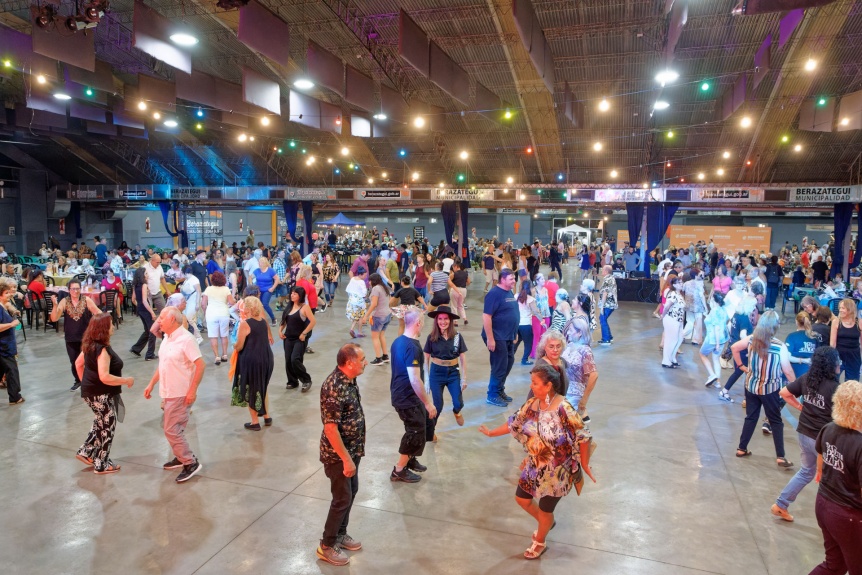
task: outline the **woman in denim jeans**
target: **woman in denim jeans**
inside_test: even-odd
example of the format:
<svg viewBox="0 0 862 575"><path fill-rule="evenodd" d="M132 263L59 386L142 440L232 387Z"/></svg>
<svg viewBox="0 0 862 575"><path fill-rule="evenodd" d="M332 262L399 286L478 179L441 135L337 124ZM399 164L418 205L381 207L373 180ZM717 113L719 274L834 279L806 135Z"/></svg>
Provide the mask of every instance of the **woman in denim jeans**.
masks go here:
<svg viewBox="0 0 862 575"><path fill-rule="evenodd" d="M791 406L801 411L797 428L799 444L801 451L801 468L787 484L771 508L772 514L791 523L795 519L788 511L789 505L794 502L802 489L815 478L817 464L816 439L822 428L832 421L832 398L839 385L838 381L841 368L840 356L835 348L824 346L816 349L812 357L810 369L795 381L779 391L779 395ZM798 401L798 397L804 397L804 403Z"/></svg>
<svg viewBox="0 0 862 575"><path fill-rule="evenodd" d="M447 388L452 399L454 416L459 426L464 426L464 419L461 413L464 405L462 393L467 387L466 372L466 359L464 354L467 350L464 340L456 330L453 323L461 317L452 312L449 306L443 305L428 314L434 321L431 332L425 342L424 353L430 391L438 415L431 421L434 429L444 406L443 389ZM433 437L433 442L437 441L436 432Z"/></svg>
<svg viewBox="0 0 862 575"><path fill-rule="evenodd" d="M327 252L324 257L324 262L322 271L323 275L325 302L324 310L333 304L340 274L340 269L331 252Z"/></svg>

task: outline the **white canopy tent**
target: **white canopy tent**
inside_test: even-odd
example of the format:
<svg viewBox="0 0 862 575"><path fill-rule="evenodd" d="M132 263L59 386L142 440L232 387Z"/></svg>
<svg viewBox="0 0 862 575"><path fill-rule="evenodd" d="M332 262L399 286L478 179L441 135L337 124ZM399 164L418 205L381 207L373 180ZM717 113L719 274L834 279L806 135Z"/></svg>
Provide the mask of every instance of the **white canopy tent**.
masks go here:
<svg viewBox="0 0 862 575"><path fill-rule="evenodd" d="M570 236L570 243L572 244L577 240L579 240L581 244L589 244L591 237L591 230L574 224L557 230L557 234L558 240L564 236Z"/></svg>

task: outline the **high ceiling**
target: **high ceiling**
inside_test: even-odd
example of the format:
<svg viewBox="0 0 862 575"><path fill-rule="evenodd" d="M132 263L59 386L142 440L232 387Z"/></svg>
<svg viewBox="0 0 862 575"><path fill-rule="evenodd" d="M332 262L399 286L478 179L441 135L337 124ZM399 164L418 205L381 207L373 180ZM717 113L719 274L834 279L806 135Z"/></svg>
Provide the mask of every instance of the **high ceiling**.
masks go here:
<svg viewBox="0 0 862 575"><path fill-rule="evenodd" d="M431 133L393 122L389 137L361 138L315 130L288 121L277 135L260 128L254 143L237 141L239 130L226 125L169 133L150 130L148 139L91 135L73 118L65 131L12 122L14 104L23 104L26 79L13 76L0 86L8 110L0 145L0 177L11 167L44 167L54 180L79 184L160 182L187 185L261 185L274 184L363 186L373 177L376 185L399 185L418 171L420 184L457 184L457 174L466 174L465 184L504 183L509 176L519 183L627 183L696 181L702 171L706 183L854 182L862 146L861 131L811 132L798 130L799 109L816 97L839 97L862 89L862 0L843 0L808 10L788 43L777 49L779 22L785 13L733 16L736 0L689 0L687 21L675 49L672 66L680 78L662 89L654 77L666 66L663 54L670 26L669 0L531 0L550 48L556 72L553 95L537 73L516 29L511 0L354 0L323 0L260 0L290 26L291 65L286 69L249 49L237 39L238 12L217 8L214 0L152 0L145 3L171 19L184 18L202 40L193 50L193 69L239 83L245 65L280 83L285 104L292 82L304 72L308 38L407 98L444 109L443 130ZM402 8L470 76L507 102L514 117L495 121L453 99L398 56L398 8ZM133 0L112 0L109 12L95 30L97 58L113 65L118 98L125 84L136 85L138 73L173 80L173 69L131 46ZM742 107L724 121L714 121L718 99L741 75L753 73L755 53L769 33L775 39L770 70ZM0 1L0 24L30 33L29 0ZM577 129L563 112L566 81L585 106L585 126ZM314 88L311 95L342 107L346 123L352 107L331 91ZM670 103L669 109L652 112L658 97ZM195 102L178 102L179 110L194 110ZM611 106L605 113L597 108L603 97ZM812 72L803 67L810 58L818 63ZM743 115L752 119L750 128L739 124ZM470 154L467 162L458 157L462 149ZM290 139L300 143L295 149L286 147ZM310 153L320 160L306 166ZM346 145L350 157L339 154ZM360 168L351 172L349 160Z"/></svg>

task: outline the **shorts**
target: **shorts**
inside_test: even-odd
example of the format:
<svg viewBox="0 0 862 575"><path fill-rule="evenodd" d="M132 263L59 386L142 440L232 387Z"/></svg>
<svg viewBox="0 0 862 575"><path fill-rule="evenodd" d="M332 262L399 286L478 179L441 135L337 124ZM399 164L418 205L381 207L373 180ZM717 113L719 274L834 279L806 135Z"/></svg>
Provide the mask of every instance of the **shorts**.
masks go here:
<svg viewBox="0 0 862 575"><path fill-rule="evenodd" d="M450 303L450 297L448 289L445 289L434 292L433 296L430 302L429 302L431 306L438 307Z"/></svg>
<svg viewBox="0 0 862 575"><path fill-rule="evenodd" d="M218 337L227 338L229 333L229 326L230 316L222 316L213 318L207 317L206 319L208 338L216 338Z"/></svg>
<svg viewBox="0 0 862 575"><path fill-rule="evenodd" d="M700 349L700 353L707 356L711 354L720 354L723 350L726 344L710 344L704 343Z"/></svg>
<svg viewBox="0 0 862 575"><path fill-rule="evenodd" d="M492 283L497 281L499 273L494 269L487 269L483 271L487 282Z"/></svg>
<svg viewBox="0 0 862 575"><path fill-rule="evenodd" d="M539 509L546 513L553 513L557 505L561 499L561 497L546 496L539 498ZM519 485L516 490L516 497L522 499L535 499L532 495L523 490Z"/></svg>
<svg viewBox="0 0 862 575"><path fill-rule="evenodd" d="M391 320L392 315L388 314L385 318L372 317L371 332L377 332L384 331L389 324Z"/></svg>
<svg viewBox="0 0 862 575"><path fill-rule="evenodd" d="M287 297L288 295L289 289L287 285L283 283L278 285L275 291L274 295L277 297Z"/></svg>

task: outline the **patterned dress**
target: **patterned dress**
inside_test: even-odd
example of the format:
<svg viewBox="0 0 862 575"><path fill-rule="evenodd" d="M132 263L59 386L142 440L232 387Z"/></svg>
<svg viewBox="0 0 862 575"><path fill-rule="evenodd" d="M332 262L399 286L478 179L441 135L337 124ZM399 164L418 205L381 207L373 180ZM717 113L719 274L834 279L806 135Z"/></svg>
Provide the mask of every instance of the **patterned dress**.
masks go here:
<svg viewBox="0 0 862 575"><path fill-rule="evenodd" d="M346 309L346 317L352 322L358 321L364 316L366 309L365 297L367 294L367 289L363 280L352 278L346 289L348 299Z"/></svg>
<svg viewBox="0 0 862 575"><path fill-rule="evenodd" d="M518 486L536 499L547 496L560 497L568 494L574 484L582 482L579 444L590 441L591 435L584 427L582 420L573 407L565 400L561 401L555 410L542 411L535 407L539 405L539 400L529 400L518 411L509 418L508 424L511 434L524 446L527 456L524 460Z"/></svg>
<svg viewBox="0 0 862 575"><path fill-rule="evenodd" d="M597 370L593 354L591 348L587 345L571 343L566 346L561 356L566 361L569 384L566 393L566 399L570 402L572 406L577 407L584 393L587 380L590 374Z"/></svg>

